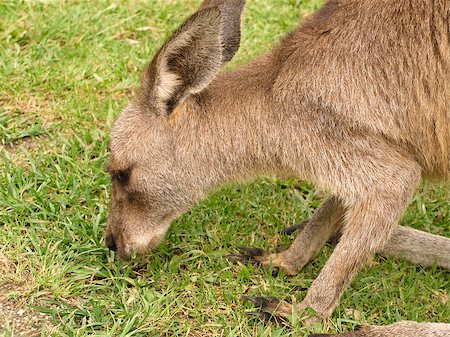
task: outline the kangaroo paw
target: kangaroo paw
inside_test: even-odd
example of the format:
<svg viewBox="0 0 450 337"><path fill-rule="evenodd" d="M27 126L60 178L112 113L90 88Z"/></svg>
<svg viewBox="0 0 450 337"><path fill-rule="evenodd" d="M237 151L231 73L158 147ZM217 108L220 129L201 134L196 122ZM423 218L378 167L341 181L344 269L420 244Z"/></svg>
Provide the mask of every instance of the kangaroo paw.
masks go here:
<svg viewBox="0 0 450 337"><path fill-rule="evenodd" d="M308 221L309 220L306 220L300 223L296 224L295 224L282 230L281 233L289 236L300 230L304 230L302 229L307 225ZM340 241L340 236L341 238L342 234L339 230L337 232L330 236L330 237L327 241L328 244L335 245Z"/></svg>
<svg viewBox="0 0 450 337"><path fill-rule="evenodd" d="M276 277L281 269L284 273L284 275L293 276L297 275L298 271L285 256L285 251L278 246L275 253L270 253L258 248L246 247L237 247L241 252L241 254L231 254L227 256L232 259L237 260L243 263L251 263L262 267L266 269L272 270L272 275Z"/></svg>
<svg viewBox="0 0 450 337"><path fill-rule="evenodd" d="M252 264L260 266L264 268L268 269L272 268L272 274L274 277L278 275L279 267L271 260L278 254L272 254L261 249L257 248L240 246L236 248L242 253L240 254L231 254L227 255L228 258L239 261L245 264Z"/></svg>
<svg viewBox="0 0 450 337"><path fill-rule="evenodd" d="M247 314L258 317L265 321L274 321L279 323L286 322L286 318L292 315L293 309L293 305L285 301L280 300L275 297L267 297L259 296L259 297L241 296L245 299L253 303L255 307L259 309L259 312L252 312Z"/></svg>
<svg viewBox="0 0 450 337"><path fill-rule="evenodd" d="M258 310L260 311L247 313L249 315L258 317L264 321L268 322L287 323L289 318L297 319L301 319L303 325L309 327L317 323L324 323L325 319L321 316L319 314L308 311L303 303L293 304L287 301L281 300L275 297L266 297L260 296L258 297L242 296L246 300L251 301Z"/></svg>
<svg viewBox="0 0 450 337"><path fill-rule="evenodd" d="M281 324L284 323L284 320L270 314L271 313L265 312L247 312L245 313L249 316L253 316L258 318L262 321L265 322L269 322L277 324Z"/></svg>

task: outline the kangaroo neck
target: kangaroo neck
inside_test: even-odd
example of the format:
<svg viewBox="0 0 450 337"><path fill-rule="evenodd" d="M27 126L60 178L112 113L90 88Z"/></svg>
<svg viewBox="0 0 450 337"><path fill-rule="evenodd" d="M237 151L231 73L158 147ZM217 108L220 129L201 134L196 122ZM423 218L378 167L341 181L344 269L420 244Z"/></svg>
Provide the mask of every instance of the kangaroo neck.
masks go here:
<svg viewBox="0 0 450 337"><path fill-rule="evenodd" d="M222 74L203 92L187 99L183 104L176 130L176 145L179 161L182 165L183 174L189 174L194 186L198 187L202 195L228 182L247 180L257 176L279 174L282 166L279 160L280 144L281 121L276 121L271 113L273 106L271 99L270 87L271 79L270 68L266 60L262 59L227 73Z"/></svg>

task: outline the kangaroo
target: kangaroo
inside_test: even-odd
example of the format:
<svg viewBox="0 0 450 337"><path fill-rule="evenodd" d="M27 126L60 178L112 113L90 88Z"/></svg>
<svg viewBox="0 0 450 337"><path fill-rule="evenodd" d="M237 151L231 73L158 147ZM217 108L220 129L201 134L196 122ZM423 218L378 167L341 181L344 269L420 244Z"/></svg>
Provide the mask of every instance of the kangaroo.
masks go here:
<svg viewBox="0 0 450 337"><path fill-rule="evenodd" d="M119 116L112 131L109 173L112 178L112 197L105 239L107 246L124 259L130 259L133 254L145 254L162 241L172 221L220 185L261 175L291 176L311 182L330 194L286 251L272 253L246 247L238 257L266 266L270 264L290 275L296 275L331 236L341 235L337 246L301 303L292 304L273 298L247 298L261 308L261 313L284 318L308 306L317 314L305 324L330 317L344 291L362 266L376 253L399 256L424 265L436 264L450 270L450 239L403 227L397 224L408 205L419 182L424 178L447 180L450 176L450 5L449 0L331 0L284 38L266 55L226 73L219 70L238 52L240 41L240 20L245 0L205 0L196 12L179 27L156 54L143 75L139 93ZM362 329L349 336L392 336L392 330L397 335L424 336L424 328L430 336L450 334L450 325L420 325L410 322L403 322L391 327Z"/></svg>

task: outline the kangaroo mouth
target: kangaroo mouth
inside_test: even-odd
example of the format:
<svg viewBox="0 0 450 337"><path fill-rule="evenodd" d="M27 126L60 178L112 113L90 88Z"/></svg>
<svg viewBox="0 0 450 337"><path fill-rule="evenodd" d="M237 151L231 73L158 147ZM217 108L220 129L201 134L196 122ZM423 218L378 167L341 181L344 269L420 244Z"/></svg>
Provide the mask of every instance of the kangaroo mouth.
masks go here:
<svg viewBox="0 0 450 337"><path fill-rule="evenodd" d="M149 233L139 233L136 235L127 237L126 235L115 237L111 234L107 233L105 236L105 241L106 245L110 250L115 251L119 258L124 261L129 261L138 256L144 256L148 254L160 244L163 240L169 226L162 226L156 230Z"/></svg>

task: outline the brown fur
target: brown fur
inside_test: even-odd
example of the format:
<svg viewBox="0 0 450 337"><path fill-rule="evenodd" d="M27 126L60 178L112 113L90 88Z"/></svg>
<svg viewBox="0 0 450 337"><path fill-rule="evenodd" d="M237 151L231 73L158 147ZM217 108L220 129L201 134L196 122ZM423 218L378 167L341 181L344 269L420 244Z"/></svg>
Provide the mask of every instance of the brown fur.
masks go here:
<svg viewBox="0 0 450 337"><path fill-rule="evenodd" d="M269 54L230 72L219 74L219 70L238 50L240 38L240 17L244 0L206 0L197 12L178 29L156 55L144 75L140 94L120 115L112 132L110 171L112 175L113 195L106 238L108 246L118 250L120 257L129 258L133 252L146 253L162 240L172 220L217 187L233 180L243 180L260 175L293 176L310 181L331 195L300 234L290 249L280 255L269 255L270 259L291 274L296 274L313 257L328 238L340 231L342 236L334 252L299 307L311 306L321 318L329 317L355 274L374 253L383 252L429 265L436 259L439 265L449 268L448 248L450 240L397 226L421 178L449 179L450 173L450 3L446 0L332 0L285 38ZM403 238L423 249L414 252Z"/></svg>
<svg viewBox="0 0 450 337"><path fill-rule="evenodd" d="M351 332L331 335L322 334L314 335L310 335L310 337L387 337L440 337L450 337L450 324L436 323L420 323L405 321L404 321L386 326L365 326L357 330Z"/></svg>

